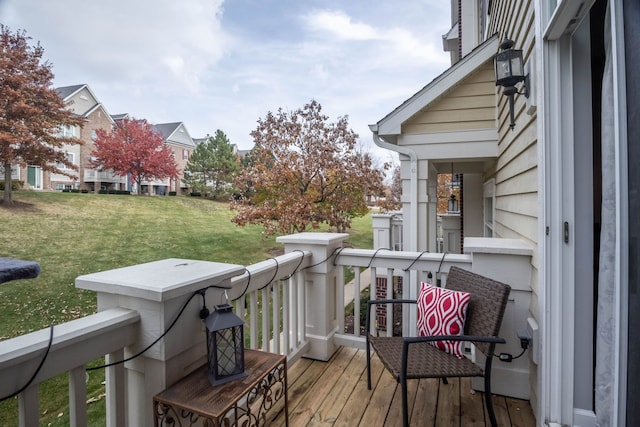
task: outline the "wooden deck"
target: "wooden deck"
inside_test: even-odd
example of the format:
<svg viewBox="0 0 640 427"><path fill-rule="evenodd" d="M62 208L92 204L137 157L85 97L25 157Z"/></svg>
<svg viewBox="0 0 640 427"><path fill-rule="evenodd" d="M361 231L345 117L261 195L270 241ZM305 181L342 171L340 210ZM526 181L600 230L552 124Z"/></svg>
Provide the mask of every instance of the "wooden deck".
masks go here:
<svg viewBox="0 0 640 427"><path fill-rule="evenodd" d="M372 361L372 390L367 390L366 377L366 359L364 351L344 347L339 349L329 362L323 362L301 359L288 368L289 426L334 426L393 427L402 425L400 387L375 356ZM411 426L481 426L490 425L483 403L483 393L471 391L470 379L450 379L447 385L436 379L409 380L410 418ZM535 427L535 421L529 402L500 396L494 396L494 406L499 426ZM284 426L284 411L273 408L271 426Z"/></svg>

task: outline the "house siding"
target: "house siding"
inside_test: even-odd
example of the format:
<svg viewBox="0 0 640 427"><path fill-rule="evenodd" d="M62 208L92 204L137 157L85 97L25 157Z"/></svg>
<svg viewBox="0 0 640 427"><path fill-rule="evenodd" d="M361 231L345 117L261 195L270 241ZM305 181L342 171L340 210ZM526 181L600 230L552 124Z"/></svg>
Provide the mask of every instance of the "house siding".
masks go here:
<svg viewBox="0 0 640 427"><path fill-rule="evenodd" d="M532 295L530 307L531 316L539 322L540 316L538 312L539 288L538 282L540 263L539 243L540 227L539 220L542 216L540 196L538 191L539 181L539 153L535 108L530 114L527 110L526 99L523 95L515 95L514 113L516 124L514 131L509 128L510 120L508 98L502 95L502 89L498 87L498 113L499 155L493 173L486 179L495 178L495 220L494 231L496 237L521 239L530 243L533 249L532 266ZM522 48L525 62L530 59L535 46L534 5L532 1L508 0L493 3L490 15L488 34L498 33L501 39L508 37L514 41L516 48ZM534 363L530 362L531 406L537 409L537 394L538 370Z"/></svg>
<svg viewBox="0 0 640 427"><path fill-rule="evenodd" d="M489 61L478 70L447 93L439 100L429 105L425 111L421 111L403 125L402 134L411 134L495 128L495 83L492 65Z"/></svg>
<svg viewBox="0 0 640 427"><path fill-rule="evenodd" d="M91 190L93 184L95 191L100 190L100 182L91 182L85 183L85 171L91 170L90 162L94 144L92 135L94 131L101 129L107 132L111 131L113 122L108 114L102 105L96 106L99 102L91 93L91 91L86 87L76 93L69 99L65 100L67 108L77 114L84 115L85 121L82 127L76 131L76 136L84 143L81 145L65 145L62 150L74 153L74 162L78 168L78 171L72 173L78 178L74 179L58 174L51 174L50 179L46 188L55 190L56 184L71 185L80 189L84 189ZM124 177L122 181L124 184Z"/></svg>

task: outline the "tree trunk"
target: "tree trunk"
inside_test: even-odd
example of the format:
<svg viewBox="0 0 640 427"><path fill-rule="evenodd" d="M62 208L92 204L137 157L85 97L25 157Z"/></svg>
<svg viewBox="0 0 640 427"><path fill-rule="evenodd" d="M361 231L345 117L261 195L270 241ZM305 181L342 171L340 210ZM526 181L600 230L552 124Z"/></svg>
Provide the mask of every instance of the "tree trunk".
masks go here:
<svg viewBox="0 0 640 427"><path fill-rule="evenodd" d="M11 163L4 163L4 180L5 184L4 191L3 202L6 204L12 204L12 184L11 175L12 175L11 168Z"/></svg>

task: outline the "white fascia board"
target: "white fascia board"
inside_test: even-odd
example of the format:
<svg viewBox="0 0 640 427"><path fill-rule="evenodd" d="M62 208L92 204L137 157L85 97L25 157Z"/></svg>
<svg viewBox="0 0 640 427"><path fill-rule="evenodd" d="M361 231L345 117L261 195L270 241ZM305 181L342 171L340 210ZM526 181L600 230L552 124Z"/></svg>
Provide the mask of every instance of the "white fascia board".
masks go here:
<svg viewBox="0 0 640 427"><path fill-rule="evenodd" d="M102 109L103 111L109 119L110 123L113 125L115 122L111 116L107 111L103 104L99 103L93 107L86 112L84 113L84 117L88 117L91 114L98 109Z"/></svg>
<svg viewBox="0 0 640 427"><path fill-rule="evenodd" d="M442 95L477 69L494 56L498 49L499 45L499 40L497 34L491 38L470 53L460 61L436 78L430 83L384 118L378 122L378 132L380 136L391 135L397 135L401 133L401 128L402 124Z"/></svg>
<svg viewBox="0 0 640 427"><path fill-rule="evenodd" d="M63 100L63 101L65 104L69 101L76 95L85 88L89 89L87 84L82 84L84 85L81 85L73 92L66 96ZM90 89L89 92L91 93Z"/></svg>

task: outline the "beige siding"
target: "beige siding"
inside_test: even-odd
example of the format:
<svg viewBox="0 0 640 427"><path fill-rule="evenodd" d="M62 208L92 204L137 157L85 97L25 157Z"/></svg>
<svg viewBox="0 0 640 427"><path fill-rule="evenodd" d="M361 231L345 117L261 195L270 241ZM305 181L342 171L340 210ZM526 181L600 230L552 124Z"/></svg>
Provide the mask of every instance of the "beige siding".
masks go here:
<svg viewBox="0 0 640 427"><path fill-rule="evenodd" d="M510 122L508 100L499 88L498 106L499 154L494 177L496 181L496 199L495 232L498 237L513 238L521 238L533 245L534 251L532 262L533 268L531 285L533 293L530 308L533 317L539 320L538 306L540 253L538 247L538 242L540 230L539 219L542 215L538 191L538 138L536 132L536 114L529 115L526 111L526 98L521 95L515 95L515 117L516 125L513 131L508 127ZM489 26L489 34L498 33L501 39L507 37L514 40L516 48L523 49L525 62L529 58L534 47L534 2L517 0L493 2ZM537 367L531 362L530 367L531 399L532 407L537 408L536 386L538 373ZM541 414L537 414L539 420Z"/></svg>
<svg viewBox="0 0 640 427"><path fill-rule="evenodd" d="M494 73L491 61L490 61L447 93L439 100L429 105L427 110L419 112L402 126L403 133L408 134L495 128L495 86Z"/></svg>

